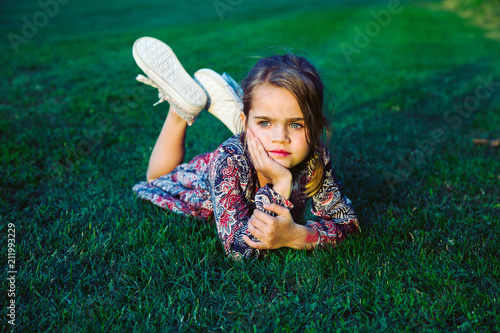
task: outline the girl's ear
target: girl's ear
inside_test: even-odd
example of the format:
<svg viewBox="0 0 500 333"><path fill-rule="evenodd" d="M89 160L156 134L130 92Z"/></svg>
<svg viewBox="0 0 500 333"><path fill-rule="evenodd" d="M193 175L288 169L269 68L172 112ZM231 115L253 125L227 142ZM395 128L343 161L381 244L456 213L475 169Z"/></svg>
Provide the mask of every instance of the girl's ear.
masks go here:
<svg viewBox="0 0 500 333"><path fill-rule="evenodd" d="M242 124L243 125L243 129L246 130L246 117L244 113L242 112L244 111L240 111L240 115Z"/></svg>

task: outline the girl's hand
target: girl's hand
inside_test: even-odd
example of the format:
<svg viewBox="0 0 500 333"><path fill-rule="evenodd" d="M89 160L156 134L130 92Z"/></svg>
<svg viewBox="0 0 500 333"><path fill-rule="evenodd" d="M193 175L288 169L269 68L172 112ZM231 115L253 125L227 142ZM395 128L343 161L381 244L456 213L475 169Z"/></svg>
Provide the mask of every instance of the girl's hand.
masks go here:
<svg viewBox="0 0 500 333"><path fill-rule="evenodd" d="M262 143L249 128L247 131L247 140L249 152L257 172L273 184L273 189L287 199L291 191L292 176L290 170L278 163L273 158L269 156Z"/></svg>
<svg viewBox="0 0 500 333"><path fill-rule="evenodd" d="M260 240L259 242L254 242L247 235L243 236L244 241L250 246L257 249L275 249L283 247L288 247L297 248L301 234L300 225L297 225L293 220L290 211L286 208L275 203L271 204L264 204L265 209L277 213L276 218L256 209L248 223L248 229L251 234Z"/></svg>

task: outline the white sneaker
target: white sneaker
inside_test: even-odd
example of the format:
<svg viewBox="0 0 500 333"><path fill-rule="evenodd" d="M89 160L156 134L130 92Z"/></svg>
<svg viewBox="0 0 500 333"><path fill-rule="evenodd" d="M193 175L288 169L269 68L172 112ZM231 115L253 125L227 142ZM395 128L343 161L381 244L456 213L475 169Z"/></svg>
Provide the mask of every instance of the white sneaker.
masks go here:
<svg viewBox="0 0 500 333"><path fill-rule="evenodd" d="M158 88L160 100L155 105L164 101L168 101L177 113L191 125L196 117L207 104L207 96L205 92L184 69L171 48L166 44L154 38L148 37L144 37L137 39L133 46L133 54L135 61L148 77L141 75L137 76L137 80L144 83L152 86Z"/></svg>
<svg viewBox="0 0 500 333"><path fill-rule="evenodd" d="M199 69L194 75L195 80L202 86L208 96L208 111L211 113L224 123L231 131L234 134L238 133L242 128L240 113L243 109L243 104L241 98L223 77L211 69Z"/></svg>

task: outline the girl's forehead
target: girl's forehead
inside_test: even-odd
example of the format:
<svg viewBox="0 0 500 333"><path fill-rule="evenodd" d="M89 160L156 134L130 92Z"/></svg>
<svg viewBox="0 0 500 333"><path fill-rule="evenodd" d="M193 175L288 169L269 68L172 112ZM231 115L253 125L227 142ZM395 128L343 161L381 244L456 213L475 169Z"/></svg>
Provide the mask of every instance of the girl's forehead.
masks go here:
<svg viewBox="0 0 500 333"><path fill-rule="evenodd" d="M278 118L302 118L303 114L299 104L293 95L287 90L283 88L270 85L261 85L256 87L252 95L252 106L250 110L250 116L264 116Z"/></svg>

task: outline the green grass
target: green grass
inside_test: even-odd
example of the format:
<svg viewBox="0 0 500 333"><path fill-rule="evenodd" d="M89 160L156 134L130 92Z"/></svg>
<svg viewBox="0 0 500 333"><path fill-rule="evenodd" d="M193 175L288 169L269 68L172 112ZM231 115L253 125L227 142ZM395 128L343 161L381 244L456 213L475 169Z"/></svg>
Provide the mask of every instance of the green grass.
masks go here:
<svg viewBox="0 0 500 333"><path fill-rule="evenodd" d="M356 25L362 29L373 19L369 12L387 9L386 1L243 1L221 20L210 1L148 1L70 1L15 53L6 35L11 32L22 35L23 17L31 19L40 9L36 1L6 1L0 5L0 122L1 154L0 213L2 239L7 239L8 223L16 224L16 331L231 331L322 332L327 330L356 331L499 331L500 313L500 225L500 150L472 145L473 138L500 138L500 86L463 116L453 109L472 96L485 77L500 83L500 43L485 37L485 32L433 2L403 2L403 10L348 62L339 46L342 42L354 44ZM285 45L306 55L317 65L336 104L330 146L339 177L360 218L363 233L330 250L306 252L283 249L260 261L235 262L225 257L213 225L166 212L136 199L130 187L144 179L148 158L167 111L165 104L152 108L157 93L133 80L139 72L130 52L134 40L146 34L168 42L191 74L201 66L227 72L240 81L255 61L254 56L268 55ZM187 132L187 159L215 148L231 133L205 112ZM419 143L430 138L436 129L445 134L423 156ZM404 163L412 156L424 157L407 171ZM9 302L5 277L0 298L2 304ZM7 240L0 260L7 274ZM3 331L11 331L2 306Z"/></svg>

